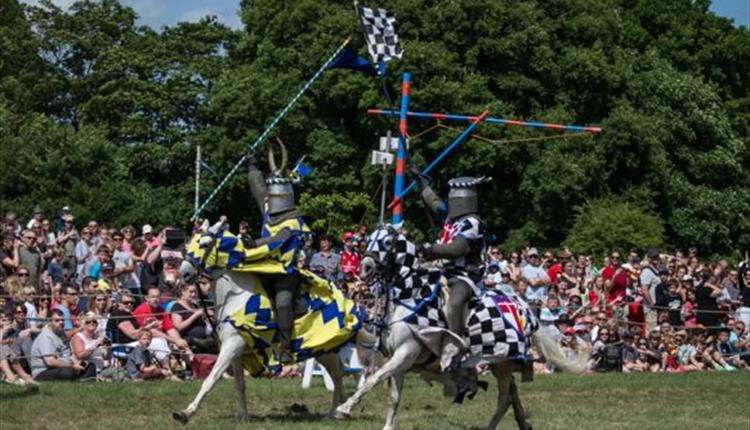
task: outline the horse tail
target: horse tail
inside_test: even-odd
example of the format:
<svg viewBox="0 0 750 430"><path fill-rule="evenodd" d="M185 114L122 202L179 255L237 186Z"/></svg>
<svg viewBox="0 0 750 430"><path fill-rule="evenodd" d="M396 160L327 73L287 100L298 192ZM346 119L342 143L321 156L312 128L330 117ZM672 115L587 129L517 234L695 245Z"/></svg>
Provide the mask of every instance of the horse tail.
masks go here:
<svg viewBox="0 0 750 430"><path fill-rule="evenodd" d="M550 362L563 371L576 374L581 374L586 371L588 362L588 354L586 350L581 351L572 359L568 359L565 355L561 347L545 330L541 329L536 331L532 337L532 342L543 356Z"/></svg>

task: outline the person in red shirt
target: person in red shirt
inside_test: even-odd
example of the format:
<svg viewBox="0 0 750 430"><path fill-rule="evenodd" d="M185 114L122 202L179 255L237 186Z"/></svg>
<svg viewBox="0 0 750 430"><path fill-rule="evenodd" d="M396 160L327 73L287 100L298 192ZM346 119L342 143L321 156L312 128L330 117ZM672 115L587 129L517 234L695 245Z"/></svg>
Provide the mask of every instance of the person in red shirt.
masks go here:
<svg viewBox="0 0 750 430"><path fill-rule="evenodd" d="M627 270L621 267L621 253L615 249L610 256L610 264L602 270L601 275L605 281L605 285L608 285L606 297L608 304L622 303L624 300L629 278Z"/></svg>
<svg viewBox="0 0 750 430"><path fill-rule="evenodd" d="M154 337L164 338L170 343L183 350L188 350L188 343L183 339L173 325L170 314L164 310L159 305L160 295L160 291L157 286L153 285L148 288L146 297L144 302L133 310L133 314L139 329L146 329L150 330Z"/></svg>
<svg viewBox="0 0 750 430"><path fill-rule="evenodd" d="M359 267L360 258L360 254L354 247L354 233L347 231L343 235L344 248L340 255L340 266L341 272L345 275L349 275L353 278L355 277Z"/></svg>
<svg viewBox="0 0 750 430"><path fill-rule="evenodd" d="M552 284L557 284L558 280L558 277L562 271L564 263L572 257L572 254L567 248L557 252L557 259L553 261L551 265L547 270L548 277L549 277Z"/></svg>

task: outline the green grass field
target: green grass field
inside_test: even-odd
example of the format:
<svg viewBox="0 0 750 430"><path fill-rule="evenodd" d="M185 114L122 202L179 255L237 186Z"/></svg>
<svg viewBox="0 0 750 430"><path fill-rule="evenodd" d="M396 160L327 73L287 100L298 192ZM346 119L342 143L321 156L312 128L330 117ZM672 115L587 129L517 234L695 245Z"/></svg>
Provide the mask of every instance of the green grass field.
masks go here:
<svg viewBox="0 0 750 430"><path fill-rule="evenodd" d="M520 384L520 393L534 429L692 429L750 429L750 372L734 373L660 374L635 375L603 374L580 377L569 375L537 376L535 382ZM25 429L122 429L129 430L182 428L169 416L172 411L184 408L197 392L199 382L159 382L133 383L45 383L38 394L29 394L19 387L0 385L0 430ZM326 419L330 398L319 378L312 389L302 391L299 380L274 381L260 379L248 381L248 400L251 416L250 422L239 423L233 419L235 405L232 381L221 380L187 428L202 429L318 429L353 430L382 428L387 404L387 390L378 386L362 403L367 406L356 410L351 420L338 422ZM442 397L439 387L430 387L412 375L407 379L397 425L402 429L482 429L489 421L495 402L495 387L458 407ZM500 425L505 429L516 428L510 410ZM305 405L309 413L294 413L291 407L295 403ZM347 380L349 390L353 389L354 380Z"/></svg>

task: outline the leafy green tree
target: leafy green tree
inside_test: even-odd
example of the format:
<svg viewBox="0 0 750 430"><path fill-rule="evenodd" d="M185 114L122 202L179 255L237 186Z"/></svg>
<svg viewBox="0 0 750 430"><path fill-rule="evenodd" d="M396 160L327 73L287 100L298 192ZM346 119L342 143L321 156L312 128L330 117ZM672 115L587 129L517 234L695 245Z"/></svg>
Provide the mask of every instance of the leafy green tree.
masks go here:
<svg viewBox="0 0 750 430"><path fill-rule="evenodd" d="M363 221L373 223L377 215L372 195L382 181L379 168L370 165L369 154L389 126L395 133L396 121L366 116L367 107L397 107L401 72L413 73L411 110L478 113L488 108L493 116L565 123L600 123L605 131L597 136L527 142L529 138L551 137L553 132L482 124L476 138L466 142L434 173L433 187L445 195L448 178L461 175L491 175L494 183L482 191L482 212L488 228L506 248L532 243L553 248L576 233L583 212L627 209L657 218L663 242L677 246L698 245L703 253L725 254L750 247L750 171L750 108L750 32L708 12L708 0L647 1L643 0L465 0L445 2L379 0L367 6L384 7L394 14L405 51L403 60L391 62L385 81L344 70L328 70L269 137L284 139L294 161L304 156L315 172L300 183L301 204L319 229L334 233ZM135 25L136 12L114 0L79 1L64 12L46 0L25 10L17 0L0 2L0 122L3 165L13 165L0 181L0 208L26 212L36 201L53 208L64 202L80 205L82 215L118 222L182 223L191 212L194 148L200 144L207 161L221 176L231 169L253 141L343 38L350 37L362 56L366 51L351 3L331 0L241 1L240 14L246 28L235 32L211 18L156 30ZM422 168L456 137L465 124L445 123L445 127L410 119L409 163ZM210 218L225 214L259 223L241 168L204 213ZM405 200L405 220L417 239L435 237L416 192ZM203 198L221 178L202 175ZM383 97L384 86L395 100Z"/></svg>
<svg viewBox="0 0 750 430"><path fill-rule="evenodd" d="M578 213L568 236L564 241L564 245L577 253L584 253L588 255L601 256L615 248L644 250L652 248L661 249L664 244L664 229L658 217L645 211L630 203L607 199L603 199L588 203L578 209Z"/></svg>

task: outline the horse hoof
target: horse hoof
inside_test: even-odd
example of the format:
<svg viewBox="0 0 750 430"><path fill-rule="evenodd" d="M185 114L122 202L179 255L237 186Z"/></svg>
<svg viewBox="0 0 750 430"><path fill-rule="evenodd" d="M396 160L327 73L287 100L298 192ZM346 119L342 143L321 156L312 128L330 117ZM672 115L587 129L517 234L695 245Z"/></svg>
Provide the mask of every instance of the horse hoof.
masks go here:
<svg viewBox="0 0 750 430"><path fill-rule="evenodd" d="M337 408L332 411L329 415L334 419L339 420L345 420L350 418L350 413L345 412L341 411Z"/></svg>
<svg viewBox="0 0 750 430"><path fill-rule="evenodd" d="M177 412L173 412L172 415L173 419L174 419L184 425L188 424L189 418L184 412L180 411Z"/></svg>

